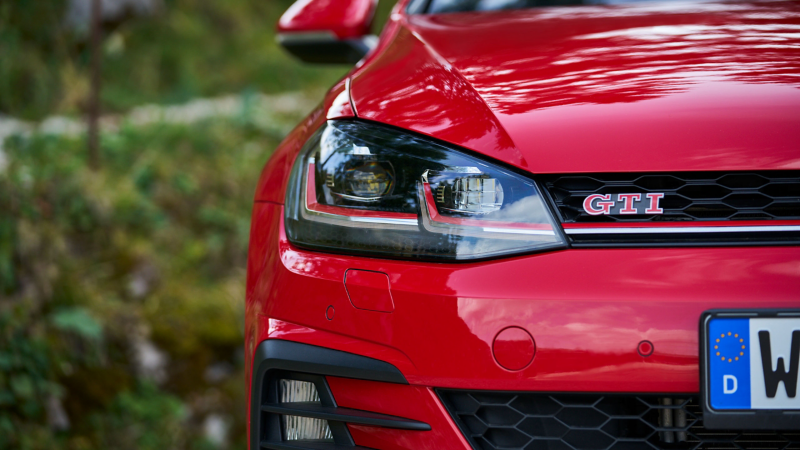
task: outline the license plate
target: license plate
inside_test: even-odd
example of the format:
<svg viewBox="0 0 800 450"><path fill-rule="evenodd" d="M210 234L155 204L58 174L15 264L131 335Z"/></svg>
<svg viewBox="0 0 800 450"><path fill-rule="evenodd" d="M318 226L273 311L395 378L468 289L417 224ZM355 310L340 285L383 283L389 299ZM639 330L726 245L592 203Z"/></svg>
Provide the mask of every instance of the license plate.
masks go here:
<svg viewBox="0 0 800 450"><path fill-rule="evenodd" d="M720 429L775 429L784 426L792 429L800 427L800 390L798 385L800 368L800 311L711 311L704 313L701 322L701 382L704 405L704 424L707 428Z"/></svg>

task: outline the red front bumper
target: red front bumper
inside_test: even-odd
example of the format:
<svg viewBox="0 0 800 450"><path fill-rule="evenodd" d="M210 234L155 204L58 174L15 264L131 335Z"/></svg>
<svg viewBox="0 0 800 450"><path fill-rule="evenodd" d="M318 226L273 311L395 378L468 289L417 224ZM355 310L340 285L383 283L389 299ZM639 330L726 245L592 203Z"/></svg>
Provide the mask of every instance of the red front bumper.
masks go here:
<svg viewBox="0 0 800 450"><path fill-rule="evenodd" d="M339 405L418 420L431 424L432 432L399 431L350 425L355 444L384 449L469 448L430 387L470 389L561 392L696 393L699 389L698 350L698 322L701 312L715 308L795 308L800 306L800 252L797 247L567 250L485 262L449 264L394 261L309 252L290 246L284 235L282 205L258 202L254 209L248 271L247 310L247 361L251 362L256 345L265 339L278 338L345 351L388 362L398 368L409 382L409 386L328 377L330 387ZM343 280L348 268L388 273L395 309L391 314L357 309L350 302ZM497 333L510 326L525 328L535 339L536 353L531 365L520 371L508 371L496 363L491 347ZM643 339L652 342L655 351L647 358L636 350ZM331 321L325 315L331 305L336 310Z"/></svg>

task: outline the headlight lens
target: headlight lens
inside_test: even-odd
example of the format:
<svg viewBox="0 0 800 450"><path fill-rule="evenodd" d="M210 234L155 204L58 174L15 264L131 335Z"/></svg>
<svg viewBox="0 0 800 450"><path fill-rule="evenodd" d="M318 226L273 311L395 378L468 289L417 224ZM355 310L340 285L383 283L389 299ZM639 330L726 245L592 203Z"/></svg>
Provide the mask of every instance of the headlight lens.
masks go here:
<svg viewBox="0 0 800 450"><path fill-rule="evenodd" d="M563 247L566 243L533 181L439 143L385 126L357 121L329 121L305 146L293 168L286 200L286 228L289 241L298 246L319 250L388 257L427 259L467 260Z"/></svg>

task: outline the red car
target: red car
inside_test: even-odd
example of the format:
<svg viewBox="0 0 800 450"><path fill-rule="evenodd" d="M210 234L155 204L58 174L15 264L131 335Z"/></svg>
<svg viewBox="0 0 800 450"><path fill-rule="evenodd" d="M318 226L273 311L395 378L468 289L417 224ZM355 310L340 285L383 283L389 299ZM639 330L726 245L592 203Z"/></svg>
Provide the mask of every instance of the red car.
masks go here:
<svg viewBox="0 0 800 450"><path fill-rule="evenodd" d="M290 133L264 168L255 196L248 267L246 333L250 449L800 449L800 21L800 2L764 0L657 1L593 0L400 0L379 39L368 35L374 8L373 0L301 0L278 23L281 45L304 61L357 63L354 69L328 92L321 105Z"/></svg>

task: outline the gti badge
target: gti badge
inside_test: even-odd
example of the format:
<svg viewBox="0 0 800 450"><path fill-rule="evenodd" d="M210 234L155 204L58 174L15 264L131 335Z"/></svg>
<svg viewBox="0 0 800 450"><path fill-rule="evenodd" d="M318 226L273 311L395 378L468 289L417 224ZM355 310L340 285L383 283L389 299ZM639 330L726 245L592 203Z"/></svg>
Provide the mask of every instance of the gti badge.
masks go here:
<svg viewBox="0 0 800 450"><path fill-rule="evenodd" d="M616 214L627 215L644 214L648 215L655 214L663 214L664 210L659 206L660 200L664 198L664 193L623 193L619 194L594 194L586 197L583 203L583 210L590 215L607 215Z"/></svg>

